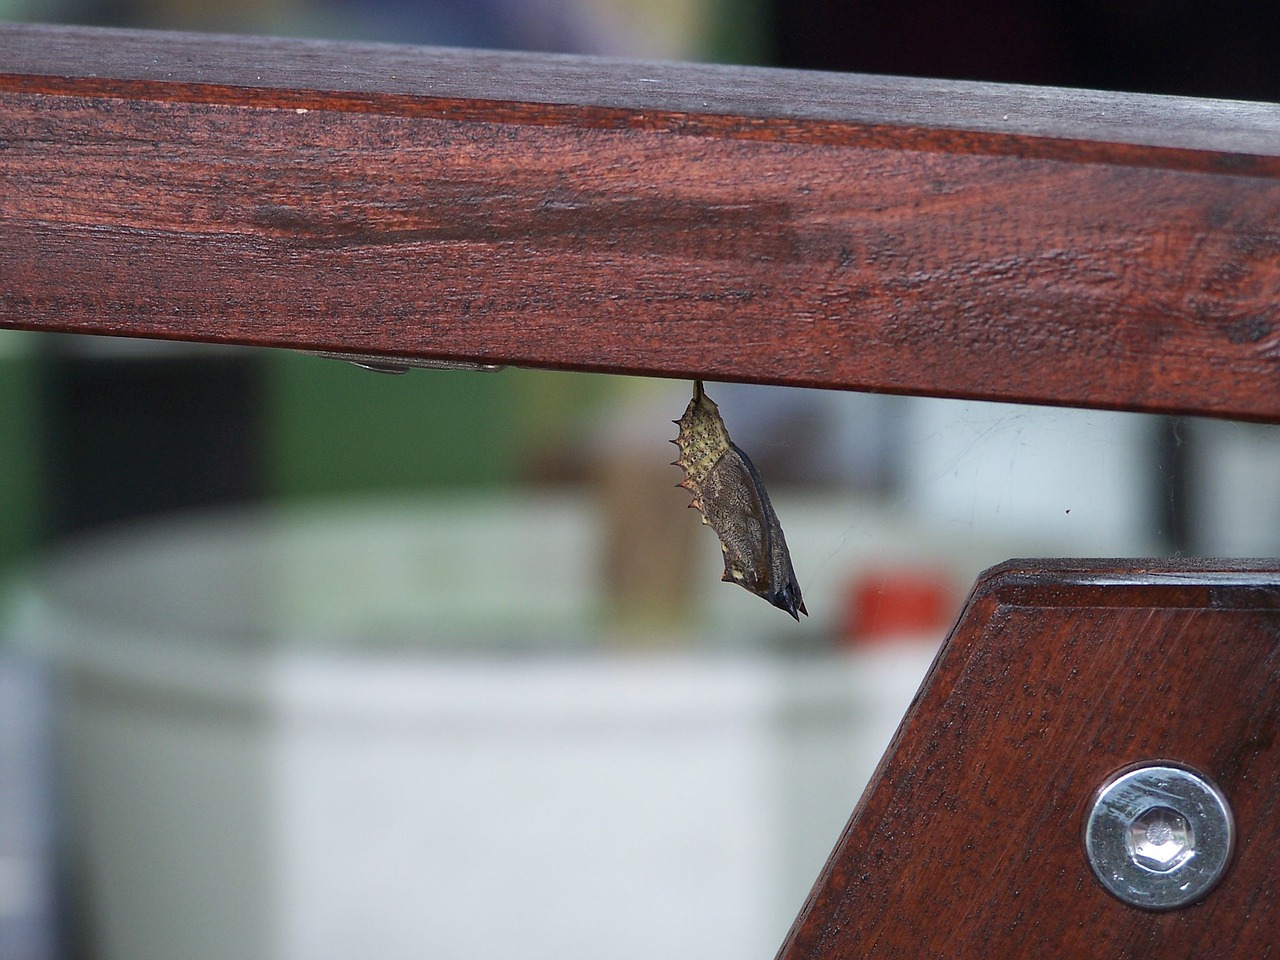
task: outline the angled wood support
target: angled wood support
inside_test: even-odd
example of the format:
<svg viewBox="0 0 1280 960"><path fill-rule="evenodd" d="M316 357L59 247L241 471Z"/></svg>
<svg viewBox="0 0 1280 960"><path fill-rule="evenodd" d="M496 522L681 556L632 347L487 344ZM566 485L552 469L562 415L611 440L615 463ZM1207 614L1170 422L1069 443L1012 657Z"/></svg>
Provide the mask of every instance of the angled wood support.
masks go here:
<svg viewBox="0 0 1280 960"><path fill-rule="evenodd" d="M1196 958L1270 956L1280 927L1280 696L1280 565L1183 561L1014 562L991 571L980 581L781 952L778 960L945 957L954 960L1022 960L1029 957ZM1194 905L1163 913L1129 906L1104 890L1086 860L1082 834L1094 791L1126 765L1163 760L1189 765L1219 785L1235 814L1236 851L1219 886Z"/></svg>
<svg viewBox="0 0 1280 960"><path fill-rule="evenodd" d="M0 25L0 325L622 372L1280 420L1280 107L997 85L362 45Z"/></svg>

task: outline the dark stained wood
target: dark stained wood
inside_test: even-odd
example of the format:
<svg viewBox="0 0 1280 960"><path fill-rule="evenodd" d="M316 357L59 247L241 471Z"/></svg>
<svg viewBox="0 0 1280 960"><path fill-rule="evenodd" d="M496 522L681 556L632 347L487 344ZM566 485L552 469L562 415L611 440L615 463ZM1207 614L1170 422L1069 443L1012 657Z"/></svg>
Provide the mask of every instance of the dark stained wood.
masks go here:
<svg viewBox="0 0 1280 960"><path fill-rule="evenodd" d="M1207 414L1280 421L1280 108L1268 105L872 77L296 41L0 26L0 326L352 351L614 372Z"/></svg>
<svg viewBox="0 0 1280 960"><path fill-rule="evenodd" d="M1006 564L982 577L781 952L780 960L1067 957L1144 958L1263 958L1280 954L1280 696L1280 564L1268 563L1035 561ZM1162 914L1133 909L1106 893L1090 872L1082 847L1083 819L1092 793L1110 774L1129 763L1162 759L1190 764L1217 782L1233 807L1238 829L1237 853L1220 886L1198 905Z"/></svg>

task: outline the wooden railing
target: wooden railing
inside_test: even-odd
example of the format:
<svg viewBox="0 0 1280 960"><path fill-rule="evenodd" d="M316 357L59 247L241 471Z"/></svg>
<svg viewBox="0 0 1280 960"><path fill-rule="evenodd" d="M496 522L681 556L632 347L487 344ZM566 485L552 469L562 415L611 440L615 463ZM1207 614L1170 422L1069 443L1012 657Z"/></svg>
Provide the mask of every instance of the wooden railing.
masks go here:
<svg viewBox="0 0 1280 960"><path fill-rule="evenodd" d="M0 326L476 360L495 363L1280 420L1280 106L996 85L296 41L13 26L0 28Z"/></svg>

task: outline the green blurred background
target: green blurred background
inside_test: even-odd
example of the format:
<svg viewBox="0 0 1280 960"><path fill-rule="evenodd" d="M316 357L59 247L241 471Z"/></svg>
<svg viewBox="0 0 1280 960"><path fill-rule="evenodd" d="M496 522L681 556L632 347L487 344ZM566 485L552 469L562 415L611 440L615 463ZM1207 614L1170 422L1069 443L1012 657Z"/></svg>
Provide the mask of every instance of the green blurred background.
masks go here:
<svg viewBox="0 0 1280 960"><path fill-rule="evenodd" d="M38 406L35 387L36 367L33 358L34 335L4 330L0 335L0 438L0 577L9 572L36 544L43 501L39 495Z"/></svg>

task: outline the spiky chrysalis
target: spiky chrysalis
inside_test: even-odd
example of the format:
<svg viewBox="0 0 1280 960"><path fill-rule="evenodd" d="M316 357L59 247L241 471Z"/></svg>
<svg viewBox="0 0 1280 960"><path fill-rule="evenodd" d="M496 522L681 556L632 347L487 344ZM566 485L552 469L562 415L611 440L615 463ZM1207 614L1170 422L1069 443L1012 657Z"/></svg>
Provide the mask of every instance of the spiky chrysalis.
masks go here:
<svg viewBox="0 0 1280 960"><path fill-rule="evenodd" d="M693 493L691 505L702 513L703 523L710 525L719 537L724 556L724 581L737 583L798 619L800 613L807 614L783 532L759 474L745 453L731 441L716 404L707 397L701 381L695 381L693 396L681 419L674 421L680 429L674 442L681 452L674 464L681 467L686 475L679 485Z"/></svg>

